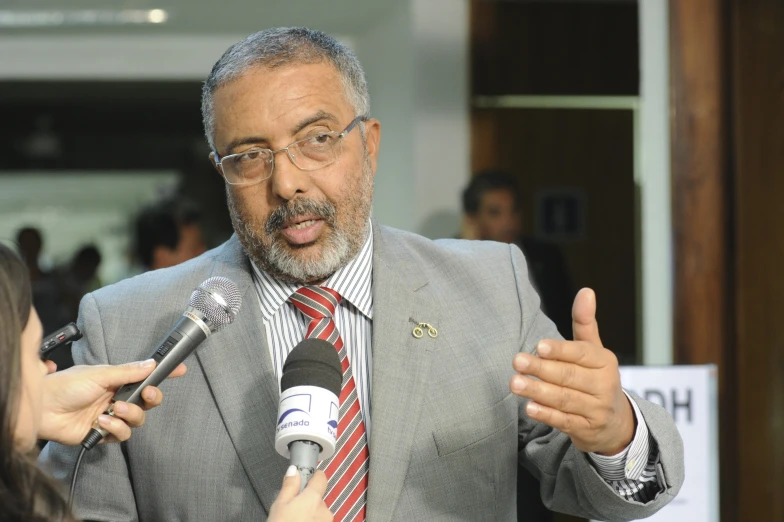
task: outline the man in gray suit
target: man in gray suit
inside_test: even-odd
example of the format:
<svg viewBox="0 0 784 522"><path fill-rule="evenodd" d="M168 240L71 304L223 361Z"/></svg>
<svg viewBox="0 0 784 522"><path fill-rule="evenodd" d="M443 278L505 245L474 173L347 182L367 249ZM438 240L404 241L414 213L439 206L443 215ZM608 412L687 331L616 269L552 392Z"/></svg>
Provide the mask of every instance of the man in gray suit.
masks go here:
<svg viewBox="0 0 784 522"><path fill-rule="evenodd" d="M516 247L492 242L434 241L379 225L369 218L381 124L370 117L365 75L351 51L323 33L297 28L261 31L232 46L216 64L204 86L203 112L212 161L227 183L227 197L236 235L222 246L178 267L148 273L87 295L79 313L85 338L73 351L78 364L117 363L145 357L181 313L191 290L207 277L221 275L236 282L244 299L237 322L209 339L195 352L187 377L166 384L167 405L125 444L100 446L86 455L76 489L76 515L88 520L126 521L131 520L265 520L287 462L273 449L281 367L289 351L302 339L329 333L344 362L338 454L323 465L330 479L326 500L337 520L391 521L516 520L515 484L518 461L536 476L544 503L553 510L604 520L628 520L649 516L676 496L683 479L682 443L673 422L662 409L622 390L615 356L601 344L595 319L595 295L583 289L574 302L574 342L565 342L539 308L539 300L528 281L524 257ZM76 454L72 449L50 445L41 458L64 478L72 469Z"/></svg>

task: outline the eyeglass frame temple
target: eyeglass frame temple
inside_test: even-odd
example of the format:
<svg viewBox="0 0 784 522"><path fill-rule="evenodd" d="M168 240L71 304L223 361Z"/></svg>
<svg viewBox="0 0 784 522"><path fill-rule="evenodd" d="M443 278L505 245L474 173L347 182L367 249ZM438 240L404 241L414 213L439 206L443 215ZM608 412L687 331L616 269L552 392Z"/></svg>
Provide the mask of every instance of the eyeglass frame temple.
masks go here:
<svg viewBox="0 0 784 522"><path fill-rule="evenodd" d="M337 136L341 139L347 135L351 130L361 122L367 121L369 117L362 115L364 116L358 116Z"/></svg>

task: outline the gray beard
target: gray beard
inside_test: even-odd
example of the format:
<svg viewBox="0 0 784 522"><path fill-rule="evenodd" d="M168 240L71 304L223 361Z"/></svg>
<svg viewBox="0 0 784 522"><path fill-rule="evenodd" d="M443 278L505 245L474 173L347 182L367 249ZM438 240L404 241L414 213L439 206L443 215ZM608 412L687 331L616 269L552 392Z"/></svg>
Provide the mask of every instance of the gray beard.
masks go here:
<svg viewBox="0 0 784 522"><path fill-rule="evenodd" d="M328 200L321 201L298 199L285 202L275 209L264 223L254 219L242 204L238 203L227 185L227 203L234 228L247 254L259 269L282 281L297 284L309 284L322 282L348 263L358 254L368 235L370 210L372 206L372 175L369 159L366 155L360 189L349 196L344 202L356 217L347 224L339 226L335 204ZM330 233L322 241L321 255L313 259L301 260L296 255L297 247L288 246L279 234L284 222L303 215L314 215L324 220L324 224L330 228Z"/></svg>

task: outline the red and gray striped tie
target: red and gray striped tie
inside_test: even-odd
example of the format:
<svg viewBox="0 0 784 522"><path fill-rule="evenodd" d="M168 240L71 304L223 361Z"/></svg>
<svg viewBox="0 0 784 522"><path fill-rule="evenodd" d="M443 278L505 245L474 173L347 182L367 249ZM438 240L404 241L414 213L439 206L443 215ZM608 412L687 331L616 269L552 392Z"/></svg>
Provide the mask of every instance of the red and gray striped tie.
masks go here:
<svg viewBox="0 0 784 522"><path fill-rule="evenodd" d="M364 521L368 481L369 455L364 421L362 417L354 378L343 341L337 329L333 318L341 297L336 291L325 287L313 286L300 287L289 299L310 321L305 338L314 338L328 341L336 347L342 364L343 380L339 401L340 405L338 428L338 437L335 455L319 464L319 468L325 471L328 478L328 484L325 501L334 515L334 522Z"/></svg>

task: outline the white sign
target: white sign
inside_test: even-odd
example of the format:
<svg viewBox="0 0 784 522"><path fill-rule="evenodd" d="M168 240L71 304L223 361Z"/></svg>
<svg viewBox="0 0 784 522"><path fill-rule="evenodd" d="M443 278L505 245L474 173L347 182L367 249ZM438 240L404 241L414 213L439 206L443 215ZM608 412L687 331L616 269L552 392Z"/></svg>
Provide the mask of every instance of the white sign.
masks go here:
<svg viewBox="0 0 784 522"><path fill-rule="evenodd" d="M683 439L685 458L685 481L677 497L656 514L645 520L653 522L719 522L719 497L717 371L714 365L697 366L643 367L620 367L623 387L652 402L664 407L673 418Z"/></svg>

